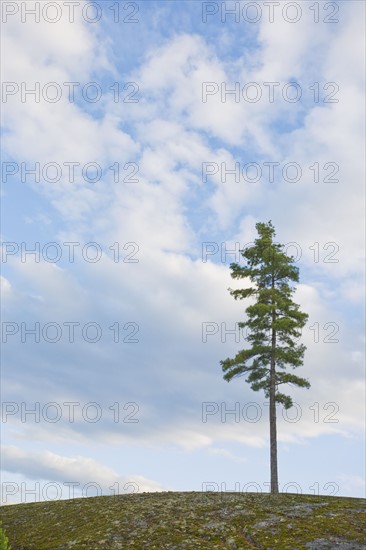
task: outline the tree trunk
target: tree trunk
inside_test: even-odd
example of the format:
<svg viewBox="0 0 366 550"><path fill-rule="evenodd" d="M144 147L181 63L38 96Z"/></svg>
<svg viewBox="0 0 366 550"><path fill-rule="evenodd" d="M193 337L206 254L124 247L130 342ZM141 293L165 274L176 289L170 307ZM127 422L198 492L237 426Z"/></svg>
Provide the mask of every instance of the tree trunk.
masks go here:
<svg viewBox="0 0 366 550"><path fill-rule="evenodd" d="M272 331L271 354L270 381L270 390L269 394L270 398L269 408L270 422L270 458L271 480L271 493L276 494L279 492L278 485L277 449L277 440L276 417L276 406L275 397L276 387L275 380L276 382L275 373L276 375L275 366L276 333L274 327L274 323L276 318L275 311L274 300L272 295L272 302L273 306L272 315ZM272 276L272 288L274 291L274 276Z"/></svg>

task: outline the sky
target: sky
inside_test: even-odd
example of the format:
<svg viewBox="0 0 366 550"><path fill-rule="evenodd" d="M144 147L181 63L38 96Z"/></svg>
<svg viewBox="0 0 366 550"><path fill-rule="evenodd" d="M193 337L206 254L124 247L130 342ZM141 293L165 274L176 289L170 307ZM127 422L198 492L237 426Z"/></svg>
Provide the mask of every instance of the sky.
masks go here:
<svg viewBox="0 0 366 550"><path fill-rule="evenodd" d="M256 239L255 223L272 221L279 241L301 271L293 300L310 316L300 339L307 346L303 365L294 373L311 381L310 389L287 388L296 405L287 411L277 406L279 484L280 492L365 497L364 242L364 2L351 0L344 2L206 2L183 0L36 2L2 2L2 249L1 272L2 306L2 504L151 491L207 491L268 492L270 479L268 405L263 392L254 392L242 377L226 383L219 362L249 345L236 323L246 320L246 301L235 301L227 290L249 284L230 279L230 263L243 261L238 251Z"/></svg>

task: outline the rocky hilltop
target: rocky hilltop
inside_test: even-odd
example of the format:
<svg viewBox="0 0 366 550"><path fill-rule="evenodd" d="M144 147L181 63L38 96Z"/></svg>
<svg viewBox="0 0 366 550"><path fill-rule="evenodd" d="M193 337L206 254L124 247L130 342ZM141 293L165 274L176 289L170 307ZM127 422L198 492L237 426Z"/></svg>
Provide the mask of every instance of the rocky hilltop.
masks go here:
<svg viewBox="0 0 366 550"><path fill-rule="evenodd" d="M175 550L226 550L247 549L284 550L366 550L366 503L365 499L286 494L273 495L249 493L163 492L74 499L3 506L1 510L3 526L9 539L11 550L94 550L98 549Z"/></svg>

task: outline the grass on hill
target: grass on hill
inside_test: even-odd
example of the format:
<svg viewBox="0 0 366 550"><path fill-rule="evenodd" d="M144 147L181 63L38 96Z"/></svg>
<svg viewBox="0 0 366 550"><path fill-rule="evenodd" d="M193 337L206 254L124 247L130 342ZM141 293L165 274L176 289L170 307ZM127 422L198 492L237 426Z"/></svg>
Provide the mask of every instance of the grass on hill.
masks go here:
<svg viewBox="0 0 366 550"><path fill-rule="evenodd" d="M175 550L224 550L248 549L283 550L335 550L359 550L366 549L365 499L287 494L276 495L249 493L159 492L124 495L84 498L1 506L3 527L9 539L11 550L94 550L98 549Z"/></svg>

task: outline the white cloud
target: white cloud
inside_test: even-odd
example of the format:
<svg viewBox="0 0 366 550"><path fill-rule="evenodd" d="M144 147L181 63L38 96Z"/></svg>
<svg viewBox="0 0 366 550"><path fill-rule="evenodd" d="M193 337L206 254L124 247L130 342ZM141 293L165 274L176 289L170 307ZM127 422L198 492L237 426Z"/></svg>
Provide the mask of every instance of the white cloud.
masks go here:
<svg viewBox="0 0 366 550"><path fill-rule="evenodd" d="M237 456L233 453L223 448L209 447L207 451L211 454L225 457L235 462L243 463L247 463L248 462L246 458L243 458L239 456Z"/></svg>
<svg viewBox="0 0 366 550"><path fill-rule="evenodd" d="M54 484L59 498L68 498L70 482L77 482L73 490L77 496L84 487L95 485L96 489L104 494L118 494L134 492L154 492L163 490L159 483L147 479L140 475L122 476L109 467L105 466L92 458L80 456L64 456L48 451L26 451L14 446L3 446L2 454L3 469L10 474L21 475L29 480L40 479L45 481L40 488L40 494L36 494L36 500L43 500L42 496L49 493L45 486ZM34 487L34 481L28 481L26 488ZM2 485L7 490L5 486L10 487L11 479ZM72 498L75 494L71 492ZM20 494L17 498L24 496ZM5 494L3 498L9 496Z"/></svg>
<svg viewBox="0 0 366 550"><path fill-rule="evenodd" d="M356 490L360 491L361 490L365 491L365 478L355 475L350 475L341 473L337 476L342 484L342 488L345 494L349 494Z"/></svg>
<svg viewBox="0 0 366 550"><path fill-rule="evenodd" d="M1 294L4 298L10 296L12 291L12 288L10 282L5 277L1 276L0 277L0 282Z"/></svg>

